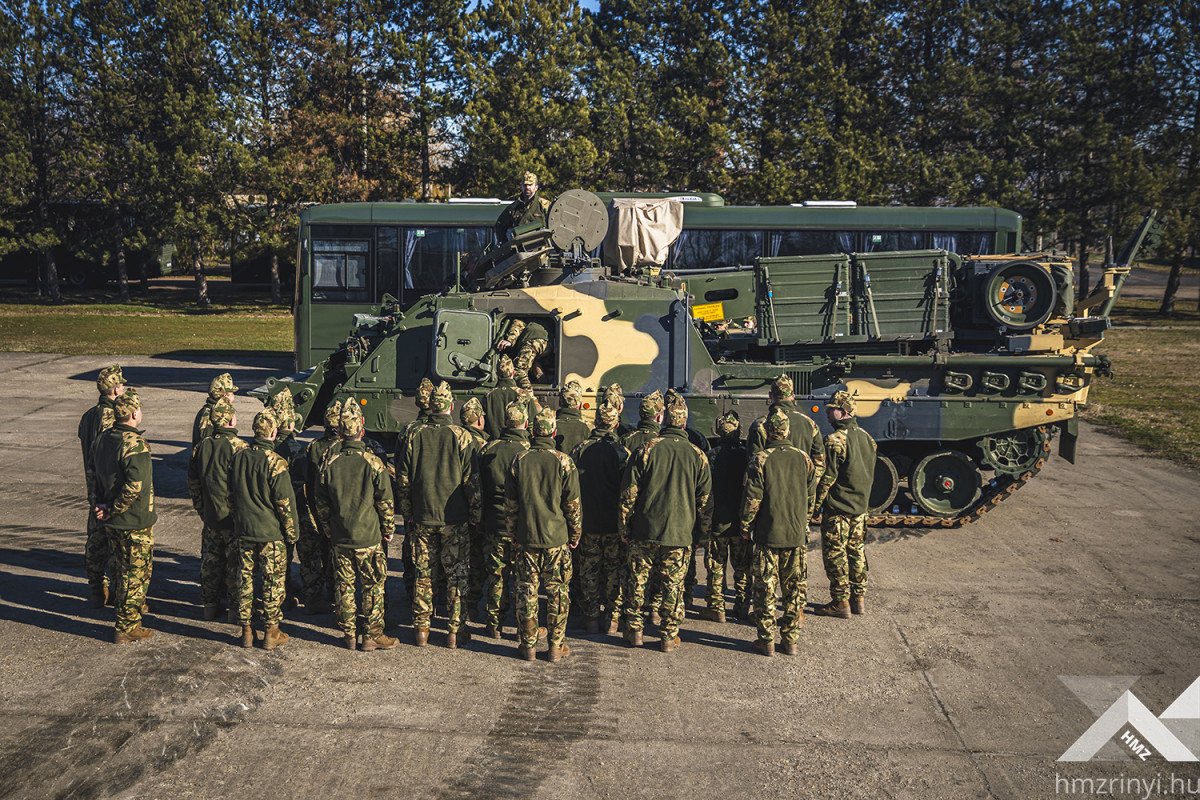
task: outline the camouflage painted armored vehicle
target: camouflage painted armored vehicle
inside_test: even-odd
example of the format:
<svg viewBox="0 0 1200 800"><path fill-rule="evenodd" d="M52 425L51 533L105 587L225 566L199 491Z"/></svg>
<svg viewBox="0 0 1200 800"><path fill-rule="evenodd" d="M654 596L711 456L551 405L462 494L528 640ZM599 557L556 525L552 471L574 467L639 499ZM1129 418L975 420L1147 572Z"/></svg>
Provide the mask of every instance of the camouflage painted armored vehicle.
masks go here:
<svg viewBox="0 0 1200 800"><path fill-rule="evenodd" d="M402 310L386 302L377 315L358 315L351 336L335 354L306 374L269 382L254 393L261 398L290 390L306 426L319 423L323 408L334 398L353 396L362 404L369 430L386 440L415 416L414 391L423 376L449 381L460 398L484 394L496 383L497 341L516 320L544 327L549 343L532 388L541 404L555 405L559 386L571 378L583 384L585 413L593 412L604 387L618 382L627 396L626 421L635 422L640 395L676 387L689 401L692 428L709 432L716 417L731 408L747 423L767 410L769 382L783 372L791 377L800 407L828 432L822 401L843 388L857 396L860 424L880 443L872 503L874 524L952 525L976 519L1041 471L1056 435L1062 456L1074 461L1078 413L1094 377L1109 372L1108 359L1092 352L1102 340L1110 312L1150 219L1131 240L1118 267L1109 268L1091 296L1076 304L1070 262L1047 254L964 257L941 250L853 253L759 259L743 267L675 275L659 268L674 225L670 200L614 200L609 208L587 191L565 193L551 209L549 229L515 230L513 240L486 250L470 271L471 288L455 287Z"/></svg>

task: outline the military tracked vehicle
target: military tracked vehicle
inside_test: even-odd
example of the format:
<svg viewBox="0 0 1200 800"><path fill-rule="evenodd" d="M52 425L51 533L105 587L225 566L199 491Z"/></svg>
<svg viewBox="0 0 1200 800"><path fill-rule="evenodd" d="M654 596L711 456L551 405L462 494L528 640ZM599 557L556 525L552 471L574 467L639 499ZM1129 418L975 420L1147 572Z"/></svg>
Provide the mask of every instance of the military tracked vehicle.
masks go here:
<svg viewBox="0 0 1200 800"><path fill-rule="evenodd" d="M485 249L454 286L403 309L388 297L375 314L356 314L349 337L335 353L310 371L270 382L251 393L264 400L280 391L292 391L303 426L318 424L329 401L353 396L363 407L369 432L387 441L415 416L414 392L422 376L450 382L459 398L484 394L496 384L497 340L515 320L540 323L550 335L532 390L541 404L555 406L559 387L571 378L583 384L585 412L593 412L604 386L619 382L627 398L625 420L634 423L641 395L674 386L688 399L692 429L709 432L717 415L736 409L745 425L768 409L770 380L786 372L796 388L798 407L829 433L823 402L841 388L857 396L860 423L879 443L872 503L872 525L953 526L973 521L1015 492L1043 468L1056 436L1062 457L1074 463L1078 415L1094 377L1109 374L1109 359L1093 352L1109 326L1108 317L1153 217L1149 216L1088 298L1076 303L1071 262L1048 253L965 256L939 249L759 258L744 266L676 275L660 267L682 216L669 199L614 199L608 206L593 194L575 189L562 195L550 209L548 225L513 229L511 240Z"/></svg>

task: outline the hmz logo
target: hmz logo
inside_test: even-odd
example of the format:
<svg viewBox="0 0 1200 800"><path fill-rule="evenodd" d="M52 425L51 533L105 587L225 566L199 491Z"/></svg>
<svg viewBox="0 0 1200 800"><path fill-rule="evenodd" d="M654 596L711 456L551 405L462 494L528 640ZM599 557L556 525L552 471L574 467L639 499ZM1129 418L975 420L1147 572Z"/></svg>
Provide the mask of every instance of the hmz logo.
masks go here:
<svg viewBox="0 0 1200 800"><path fill-rule="evenodd" d="M1155 755L1172 762L1195 762L1200 751L1200 677L1157 717L1129 690L1138 677L1123 676L1108 678L1089 676L1059 676L1061 681L1086 705L1097 715L1097 720L1057 760L1074 762L1116 758L1112 755L1096 756L1111 740L1121 749L1116 751L1145 762Z"/></svg>

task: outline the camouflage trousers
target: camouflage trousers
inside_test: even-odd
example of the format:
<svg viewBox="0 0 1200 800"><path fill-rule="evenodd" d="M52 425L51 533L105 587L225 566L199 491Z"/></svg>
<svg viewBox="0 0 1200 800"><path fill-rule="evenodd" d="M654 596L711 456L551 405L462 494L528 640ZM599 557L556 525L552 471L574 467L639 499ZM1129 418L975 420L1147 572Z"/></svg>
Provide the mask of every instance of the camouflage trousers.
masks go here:
<svg viewBox="0 0 1200 800"><path fill-rule="evenodd" d="M140 626L142 617L142 608L145 602L151 577L153 561L153 528L125 531L105 527L114 545L119 576L115 606L117 631L126 633Z"/></svg>
<svg viewBox="0 0 1200 800"><path fill-rule="evenodd" d="M307 607L329 601L332 594L332 556L330 540L317 527L308 509L301 507L299 514L300 523L296 549L299 555L301 589L303 600Z"/></svg>
<svg viewBox="0 0 1200 800"><path fill-rule="evenodd" d="M615 533L586 533L574 554L578 564L580 609L587 620L599 618L602 613L615 621L619 616L622 576L622 549L619 535Z"/></svg>
<svg viewBox="0 0 1200 800"><path fill-rule="evenodd" d="M514 369L514 380L518 386L524 389L532 388L530 373L535 373L533 377L539 377L540 370L536 366L538 360L546 351L548 347L548 341L544 339L536 339L522 345L513 363Z"/></svg>
<svg viewBox="0 0 1200 800"><path fill-rule="evenodd" d="M753 549L754 567L754 615L760 641L774 641L777 627L775 612L777 591L782 595L783 614L777 625L784 643L794 642L798 639L801 616L806 599L807 577L806 546L794 548L774 548L756 545Z"/></svg>
<svg viewBox="0 0 1200 800"><path fill-rule="evenodd" d="M731 567L735 594L735 603L739 606L746 607L749 602L750 577L754 555L752 543L738 536L721 536L709 538L705 548L705 565L707 573L707 604L709 608L723 608L726 579L726 563Z"/></svg>
<svg viewBox="0 0 1200 800"><path fill-rule="evenodd" d="M414 628L428 628L433 611L433 582L432 565L435 560L440 563L446 582L447 626L449 632L456 633L464 623L465 611L465 596L468 588L470 537L470 522L444 526L415 525L411 535L415 577L412 610Z"/></svg>
<svg viewBox="0 0 1200 800"><path fill-rule="evenodd" d="M263 622L267 626L278 625L281 621L287 569L287 547L283 541L260 543L238 541L239 580L238 585L238 619L243 626L250 625L255 604L255 575L257 571L260 578L261 594L259 600Z"/></svg>
<svg viewBox="0 0 1200 800"><path fill-rule="evenodd" d="M362 615L366 621L365 635L372 637L383 633L384 623L385 592L387 572L387 557L381 544L370 547L357 549L338 547L333 548L334 575L336 606L336 621L344 636L357 636L357 623L356 582L360 590L362 602Z"/></svg>
<svg viewBox="0 0 1200 800"><path fill-rule="evenodd" d="M684 583L691 547L666 547L650 542L630 542L624 597L626 631L640 631L643 627L641 610L645 597L647 584L652 574L658 578L663 600L658 607L662 616L662 633L664 638L671 638L677 635L684 616Z"/></svg>
<svg viewBox="0 0 1200 800"><path fill-rule="evenodd" d="M507 582L510 593L514 582L513 573L514 542L510 536L490 535L484 551L483 562L485 581L483 590L486 622L499 628L505 606L504 597Z"/></svg>
<svg viewBox="0 0 1200 800"><path fill-rule="evenodd" d="M85 573L92 592L102 592L105 587L110 587L111 593L115 594L116 561L113 543L106 527L95 516L93 512L89 509L84 550L84 559Z"/></svg>
<svg viewBox="0 0 1200 800"><path fill-rule="evenodd" d="M865 534L867 515L850 516L825 514L821 523L822 551L826 574L830 582L830 592L833 602L847 601L851 596L860 597L866 594L868 574L868 566L865 551Z"/></svg>
<svg viewBox="0 0 1200 800"><path fill-rule="evenodd" d="M537 632L539 580L544 586L547 597L547 638L550 645L561 646L565 640L570 603L569 586L572 574L571 549L566 545L548 548L526 548L514 545L513 550L517 577L516 604L517 627L521 645L528 647L536 647Z"/></svg>
<svg viewBox="0 0 1200 800"><path fill-rule="evenodd" d="M466 606L469 612L476 611L482 598L487 575L485 555L490 537L481 532L472 531L470 535L468 587L466 595Z"/></svg>
<svg viewBox="0 0 1200 800"><path fill-rule="evenodd" d="M236 606L239 581L240 558L236 538L232 530L219 530L206 525L202 529L200 576L202 603L225 605L232 608Z"/></svg>

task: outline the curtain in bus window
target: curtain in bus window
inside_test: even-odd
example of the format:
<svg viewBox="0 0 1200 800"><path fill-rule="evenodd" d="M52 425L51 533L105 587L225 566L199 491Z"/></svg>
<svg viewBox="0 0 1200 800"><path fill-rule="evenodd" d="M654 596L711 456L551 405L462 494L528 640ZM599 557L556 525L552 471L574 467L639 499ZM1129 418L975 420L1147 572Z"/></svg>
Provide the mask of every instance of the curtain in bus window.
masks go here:
<svg viewBox="0 0 1200 800"><path fill-rule="evenodd" d="M953 253L959 253L958 246L958 233L935 233L931 233L931 247L935 249L941 249Z"/></svg>
<svg viewBox="0 0 1200 800"><path fill-rule="evenodd" d="M671 247L670 268L676 271L704 270L753 264L755 260L763 254L763 231L688 230L684 229Z"/></svg>
<svg viewBox="0 0 1200 800"><path fill-rule="evenodd" d="M770 234L769 254L773 256L793 256L833 254L853 251L853 233L844 232L792 230L788 231L775 231Z"/></svg>
<svg viewBox="0 0 1200 800"><path fill-rule="evenodd" d="M957 232L935 233L931 234L931 247L965 255L989 255L992 251L992 242L993 234L988 232L969 231L965 232Z"/></svg>
<svg viewBox="0 0 1200 800"><path fill-rule="evenodd" d="M899 231L887 231L885 232L869 232L864 235L864 252L885 252L924 249L924 236L923 232Z"/></svg>
<svg viewBox="0 0 1200 800"><path fill-rule="evenodd" d="M389 294L399 299L401 294L398 285L398 265L399 259L398 244L399 228L381 225L376 231L376 277L375 298L377 302L381 301L384 294Z"/></svg>
<svg viewBox="0 0 1200 800"><path fill-rule="evenodd" d="M313 300L355 302L368 301L367 271L369 243L364 241L344 240L313 240Z"/></svg>

